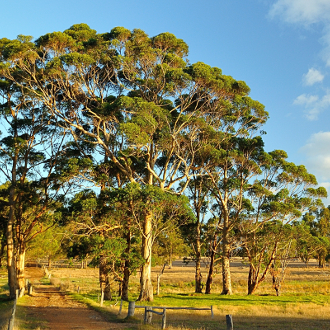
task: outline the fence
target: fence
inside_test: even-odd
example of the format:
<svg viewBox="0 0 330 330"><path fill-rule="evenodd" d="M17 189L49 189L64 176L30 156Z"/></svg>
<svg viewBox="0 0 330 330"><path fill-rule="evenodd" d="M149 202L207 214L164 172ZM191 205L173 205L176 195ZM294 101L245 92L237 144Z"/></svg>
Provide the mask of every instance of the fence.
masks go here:
<svg viewBox="0 0 330 330"><path fill-rule="evenodd" d="M175 307L145 306L141 306L135 305L135 301L129 303L128 309L128 313L127 317L131 317L134 316L135 310L137 308L143 308L145 309L144 320L144 324L151 323L152 317L152 313L154 313L162 316L162 325L161 329L165 329L166 325L166 310L206 310L211 312L211 318L215 317L214 316L213 309L213 305L208 308L182 307ZM164 311L162 312L157 312L153 310L155 309L161 309Z"/></svg>
<svg viewBox="0 0 330 330"><path fill-rule="evenodd" d="M51 261L51 264L48 259L43 259L39 258L37 259L31 259L26 261L26 264L25 262L26 267L38 267L43 268L41 267L61 268L82 268L91 260L83 260L85 261L77 260L72 260L64 259Z"/></svg>
<svg viewBox="0 0 330 330"><path fill-rule="evenodd" d="M11 316L9 320L8 326L8 330L13 330L15 318L16 308L17 304L18 294L19 293L17 289L16 291L16 295L12 311Z"/></svg>

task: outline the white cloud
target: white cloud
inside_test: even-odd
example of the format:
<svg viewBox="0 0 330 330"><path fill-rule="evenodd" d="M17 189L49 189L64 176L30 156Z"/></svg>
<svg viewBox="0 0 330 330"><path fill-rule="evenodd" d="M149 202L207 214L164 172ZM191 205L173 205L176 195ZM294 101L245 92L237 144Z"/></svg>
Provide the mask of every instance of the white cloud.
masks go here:
<svg viewBox="0 0 330 330"><path fill-rule="evenodd" d="M305 25L308 25L322 21L330 22L330 0L278 0L271 8L269 13L271 17L280 16L288 23L297 23Z"/></svg>
<svg viewBox="0 0 330 330"><path fill-rule="evenodd" d="M314 105L318 100L318 96L316 95L309 95L303 94L299 96L294 100L294 104L299 105Z"/></svg>
<svg viewBox="0 0 330 330"><path fill-rule="evenodd" d="M326 94L320 99L317 95L309 95L303 94L299 96L294 100L293 104L295 105L299 105L304 106L305 110L305 115L308 120L316 120L318 119L318 115L326 109L326 108L330 107L330 91L328 90Z"/></svg>
<svg viewBox="0 0 330 330"><path fill-rule="evenodd" d="M310 86L314 85L315 83L322 82L324 78L324 75L319 71L316 69L312 68L308 70L307 74L306 74L303 76L303 80L305 85Z"/></svg>
<svg viewBox="0 0 330 330"><path fill-rule="evenodd" d="M325 205L330 205L330 132L320 132L312 135L305 145L300 150L306 157L306 161L305 163L308 169L312 174L316 175L319 180L319 185L326 188L328 192L328 198L324 201Z"/></svg>
<svg viewBox="0 0 330 330"><path fill-rule="evenodd" d="M277 0L270 9L269 14L271 18L278 17L287 23L299 25L307 28L315 24L320 24L323 29L323 37L320 39L323 46L322 56L327 66L330 66L330 0Z"/></svg>
<svg viewBox="0 0 330 330"><path fill-rule="evenodd" d="M307 163L312 170L313 168L313 173L318 175L323 181L330 181L330 132L320 132L313 134L307 142L306 145L299 150L306 155L307 159Z"/></svg>

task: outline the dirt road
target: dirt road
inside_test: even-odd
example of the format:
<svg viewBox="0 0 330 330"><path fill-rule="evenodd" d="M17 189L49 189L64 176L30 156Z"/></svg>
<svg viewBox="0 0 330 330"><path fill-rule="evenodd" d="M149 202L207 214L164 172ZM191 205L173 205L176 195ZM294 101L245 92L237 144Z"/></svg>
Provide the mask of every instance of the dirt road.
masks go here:
<svg viewBox="0 0 330 330"><path fill-rule="evenodd" d="M64 330L79 329L99 330L114 329L124 329L131 326L127 324L109 323L102 315L83 304L73 300L54 286L46 285L42 285L39 281L44 275L42 270L37 268L28 268L26 272L26 277L34 284L33 295L27 298L25 304L19 304L18 309L18 328L23 327L30 329Z"/></svg>

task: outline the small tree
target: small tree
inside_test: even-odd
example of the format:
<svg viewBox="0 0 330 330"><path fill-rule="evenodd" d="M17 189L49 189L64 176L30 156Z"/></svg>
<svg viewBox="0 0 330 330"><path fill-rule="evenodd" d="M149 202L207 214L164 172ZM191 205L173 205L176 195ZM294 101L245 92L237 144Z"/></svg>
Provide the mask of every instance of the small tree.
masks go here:
<svg viewBox="0 0 330 330"><path fill-rule="evenodd" d="M260 180L256 180L250 188L250 205L246 213L246 219L241 223L240 230L240 234L243 240L243 246L248 257L250 266L248 282L248 294L252 294L257 288L260 283L265 280L266 276L271 268L282 243L286 236L283 230L286 224L290 224L301 216L303 211L314 205L320 204L319 197L326 197L326 190L322 187L315 189L313 188L317 183L314 175L308 173L304 166L298 166L285 160L287 154L282 151L275 151L268 154L265 153L260 159L260 163L263 169L263 178Z"/></svg>

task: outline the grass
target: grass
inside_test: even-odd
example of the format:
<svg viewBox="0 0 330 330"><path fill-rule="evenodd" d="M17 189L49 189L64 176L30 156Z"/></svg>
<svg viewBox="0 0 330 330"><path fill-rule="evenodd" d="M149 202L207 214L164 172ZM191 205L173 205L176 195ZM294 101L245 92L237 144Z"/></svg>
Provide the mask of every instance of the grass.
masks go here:
<svg viewBox="0 0 330 330"><path fill-rule="evenodd" d="M262 283L255 295L246 296L246 283L247 271L246 266L232 271L234 296L220 296L221 284L219 277L215 278L212 295L194 294L193 268L187 267L177 268L166 270L162 278L161 295L154 297L153 303L136 303L144 305L184 307L207 307L213 305L215 317L212 321L210 317L210 312L204 311L199 312L193 311L168 311L168 329L197 329L201 330L214 329L226 329L225 314L233 314L235 329L297 329L301 330L314 329L329 329L330 319L330 296L329 271L312 268L294 268L287 276L282 288L282 295L277 298L269 280ZM131 282L130 299L134 301L137 297L138 279L133 277ZM89 293L89 298L97 305L97 275L94 283L91 279L89 284L93 286L93 293ZM136 318L142 322L144 309L136 309ZM153 315L155 328L160 327L161 321L159 316ZM123 307L123 318L127 310L128 303L124 302ZM81 283L81 278L75 276L74 281ZM158 270L154 269L152 278L155 278ZM106 302L105 306L110 306L112 302Z"/></svg>
<svg viewBox="0 0 330 330"><path fill-rule="evenodd" d="M9 300L8 295L9 291L8 290L7 278L7 274L4 269L0 269L0 329L5 328L8 326L9 319L11 315L13 305L13 301Z"/></svg>
<svg viewBox="0 0 330 330"><path fill-rule="evenodd" d="M225 314L233 314L235 329L297 329L301 330L318 329L329 329L330 319L330 294L329 273L315 268L303 269L296 269L292 270L282 288L282 296L276 297L269 280L264 282L255 295L246 296L246 269L233 270L233 287L235 294L231 296L220 296L221 284L219 277L215 280L213 289L215 293L208 295L194 293L193 268L187 268L183 267L165 271L161 286L161 295L155 296L153 303L136 303L142 305L176 307L206 307L213 306L215 316L212 320L208 311L176 311L169 310L167 314L169 329L178 330L196 329L201 330L226 329ZM83 276L79 277L79 271L74 272L70 277L64 277L67 287L74 289L79 285L81 294L73 293L73 297L88 304L102 312L107 311L113 320L119 308L119 302L115 307L113 302L105 302L105 308L100 308L98 302L98 291L97 273L89 270L89 275L81 269ZM138 293L138 277L133 277L131 282L130 295L130 300L136 300ZM135 322L142 324L144 309L136 309ZM161 320L160 316L153 315L153 325L156 329L160 328ZM128 303L124 301L122 318L126 317ZM139 325L139 329L146 329L146 325ZM153 279L157 273L157 269L153 270ZM61 271L55 271L56 276L60 276Z"/></svg>
<svg viewBox="0 0 330 330"><path fill-rule="evenodd" d="M47 329L47 322L41 320L37 317L33 316L30 311L31 307L31 298L28 296L24 296L18 300L15 318L15 328L21 330L36 330Z"/></svg>
<svg viewBox="0 0 330 330"><path fill-rule="evenodd" d="M168 330L185 330L192 329L205 330L226 329L225 317L228 313L233 315L234 325L235 330L252 329L263 330L294 329L301 330L330 329L330 272L328 268L322 270L315 267L303 268L298 267L290 269L282 288L282 296L276 297L270 279L261 284L255 295L246 296L246 289L247 267L236 267L232 269L232 275L234 295L230 296L220 296L221 286L220 276L216 276L213 284L212 295L194 294L194 267L175 267L171 269L166 269L161 282L161 294L154 297L154 301L150 303L136 303L142 305L176 307L208 307L212 305L214 310L214 319L211 319L209 311L199 311L167 310L167 316ZM101 309L98 301L99 297L98 270L94 269L80 270L54 269L50 280L44 278L43 283L56 285L67 291L73 299L86 304L102 313L106 319L112 322L123 322L127 312L128 303L124 302L121 317L117 316L120 304L119 299L110 302L106 301ZM144 309L136 309L134 321L130 320L125 329L159 329L161 324L161 317L154 314L152 327L148 327L142 324ZM29 320L28 311L23 310L24 316L30 322L23 324L23 330L35 329L44 326L35 320ZM133 276L130 285L130 300L135 300L138 295L138 276ZM154 267L152 276L154 281L159 270ZM117 284L112 283L112 288L115 292ZM206 279L206 268L203 272L203 278ZM79 294L76 292L79 286Z"/></svg>

